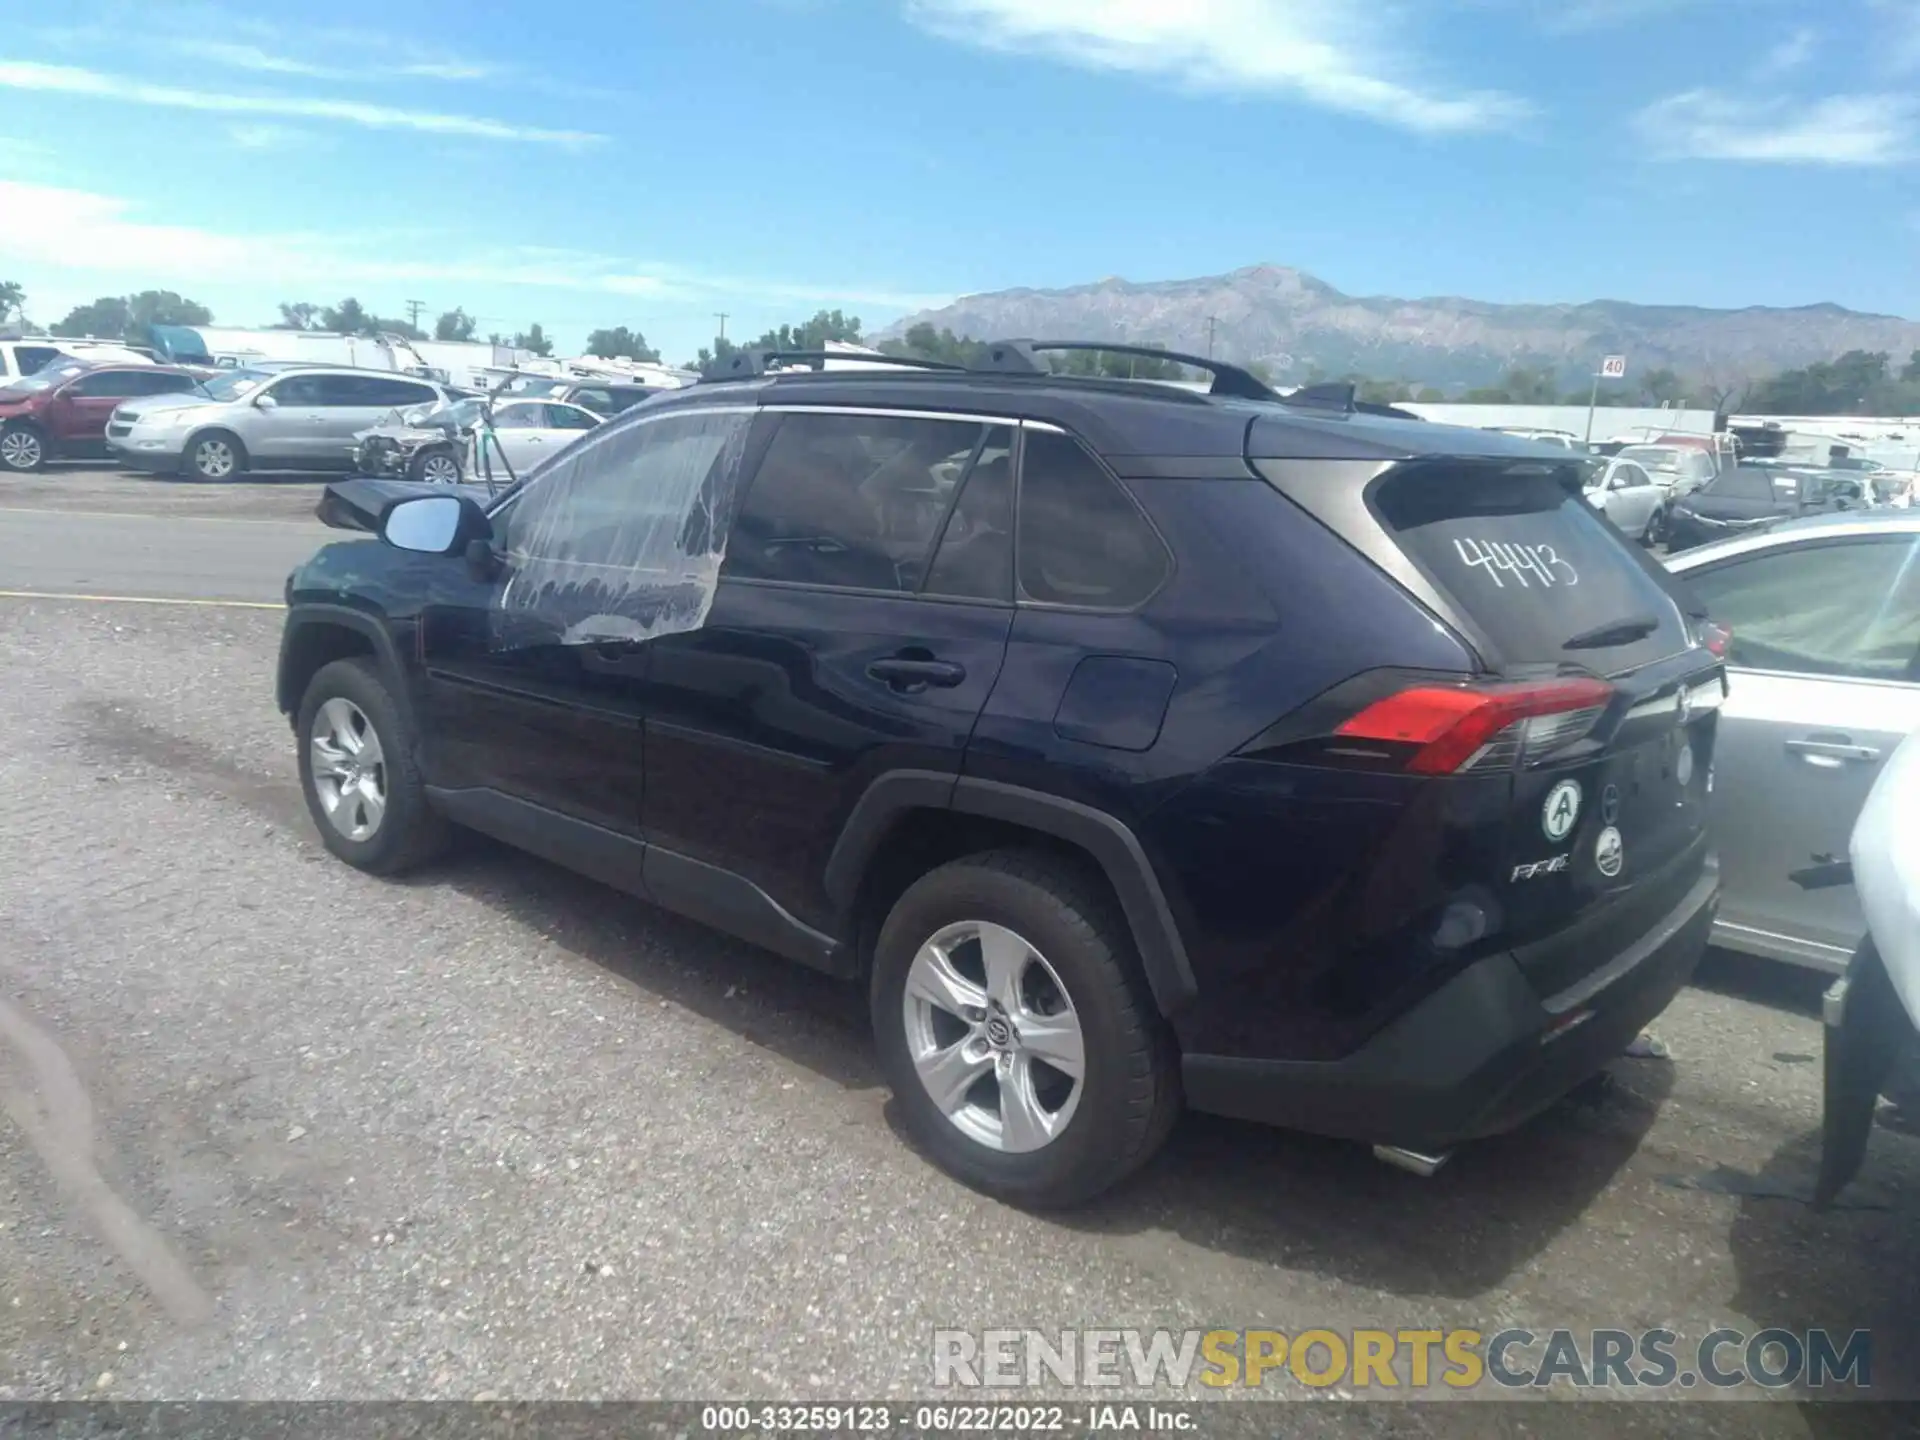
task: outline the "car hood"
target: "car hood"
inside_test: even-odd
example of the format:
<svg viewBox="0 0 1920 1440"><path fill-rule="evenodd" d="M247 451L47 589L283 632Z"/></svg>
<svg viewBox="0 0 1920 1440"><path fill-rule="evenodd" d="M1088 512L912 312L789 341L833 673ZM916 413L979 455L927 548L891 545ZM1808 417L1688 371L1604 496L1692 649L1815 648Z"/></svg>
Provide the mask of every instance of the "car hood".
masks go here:
<svg viewBox="0 0 1920 1440"><path fill-rule="evenodd" d="M151 396L125 402L115 410L123 419L133 415L145 416L162 411L169 411L195 407L217 407L226 404L206 396L187 393Z"/></svg>
<svg viewBox="0 0 1920 1440"><path fill-rule="evenodd" d="M355 441L362 441L372 438L387 439L404 448L417 446L429 443L444 442L453 438L453 430L434 427L411 426L403 424L384 424L366 429L355 433Z"/></svg>

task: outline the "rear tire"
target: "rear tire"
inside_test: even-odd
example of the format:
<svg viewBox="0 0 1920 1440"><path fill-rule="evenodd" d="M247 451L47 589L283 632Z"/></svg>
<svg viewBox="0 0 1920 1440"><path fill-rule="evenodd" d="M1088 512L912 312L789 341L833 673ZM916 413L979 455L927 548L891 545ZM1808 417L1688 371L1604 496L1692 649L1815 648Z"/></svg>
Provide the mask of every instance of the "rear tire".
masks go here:
<svg viewBox="0 0 1920 1440"><path fill-rule="evenodd" d="M297 713L296 738L302 792L323 843L334 855L358 869L381 875L396 875L430 861L446 847L450 826L431 806L415 758L415 737L373 660L357 657L327 663L311 679Z"/></svg>
<svg viewBox="0 0 1920 1440"><path fill-rule="evenodd" d="M0 429L0 468L10 473L33 473L44 469L48 456L48 444L44 433L38 426L25 422L16 422Z"/></svg>
<svg viewBox="0 0 1920 1440"><path fill-rule="evenodd" d="M1126 923L1105 886L1079 866L1048 854L998 850L942 865L911 885L884 921L876 946L870 1001L879 1057L911 1135L944 1169L971 1187L1037 1209L1074 1205L1108 1189L1149 1160L1169 1135L1181 1106L1175 1046L1148 992Z"/></svg>
<svg viewBox="0 0 1920 1440"><path fill-rule="evenodd" d="M210 431L193 437L183 457L184 472L196 479L211 482L222 482L237 479L248 469L248 459L244 447L236 436L224 431Z"/></svg>

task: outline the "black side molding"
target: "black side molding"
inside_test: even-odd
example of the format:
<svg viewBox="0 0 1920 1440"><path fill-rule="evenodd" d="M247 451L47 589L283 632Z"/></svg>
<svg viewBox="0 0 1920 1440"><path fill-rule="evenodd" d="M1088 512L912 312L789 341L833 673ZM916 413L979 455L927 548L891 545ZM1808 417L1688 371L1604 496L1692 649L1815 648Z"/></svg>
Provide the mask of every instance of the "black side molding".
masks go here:
<svg viewBox="0 0 1920 1440"><path fill-rule="evenodd" d="M1136 943L1158 1008L1170 1017L1195 1000L1197 989L1186 948L1160 881L1136 836L1122 821L1100 810L1062 797L999 782L935 772L896 771L877 778L852 810L826 866L825 889L837 906L851 909L868 865L896 818L912 809L943 809L999 820L1061 839L1085 851L1099 864L1119 898Z"/></svg>
<svg viewBox="0 0 1920 1440"><path fill-rule="evenodd" d="M839 978L852 978L856 972L852 948L805 925L749 880L735 873L488 788L427 789L434 806L449 818L634 896Z"/></svg>

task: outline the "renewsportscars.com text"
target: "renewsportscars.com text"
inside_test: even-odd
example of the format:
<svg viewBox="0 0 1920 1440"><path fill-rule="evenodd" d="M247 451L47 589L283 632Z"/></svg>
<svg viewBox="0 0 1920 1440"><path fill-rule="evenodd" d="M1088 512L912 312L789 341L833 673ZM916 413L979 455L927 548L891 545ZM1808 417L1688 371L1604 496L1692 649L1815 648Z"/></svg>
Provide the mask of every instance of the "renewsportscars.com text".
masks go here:
<svg viewBox="0 0 1920 1440"><path fill-rule="evenodd" d="M935 1331L932 1383L938 1388L1098 1387L1256 1389L1269 1384L1375 1391L1468 1390L1489 1385L1510 1389L1564 1387L1589 1390L1780 1388L1799 1386L1830 1392L1867 1391L1873 1382L1871 1332L1716 1329L1693 1342L1668 1329L1530 1330L1516 1327L1488 1333L1470 1329L1314 1329L1289 1333L1265 1329L1190 1331L1099 1329L1046 1332L1016 1329Z"/></svg>

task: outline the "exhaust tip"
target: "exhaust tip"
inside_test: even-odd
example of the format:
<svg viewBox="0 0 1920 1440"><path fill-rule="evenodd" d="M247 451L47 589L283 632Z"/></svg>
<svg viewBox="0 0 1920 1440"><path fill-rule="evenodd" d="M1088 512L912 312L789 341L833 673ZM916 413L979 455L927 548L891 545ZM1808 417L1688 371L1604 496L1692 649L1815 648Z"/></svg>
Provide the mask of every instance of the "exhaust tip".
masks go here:
<svg viewBox="0 0 1920 1440"><path fill-rule="evenodd" d="M1403 1147L1384 1145L1374 1145L1373 1155L1380 1161L1424 1178L1429 1178L1439 1171L1451 1157L1452 1151L1442 1152L1436 1155L1417 1151Z"/></svg>

